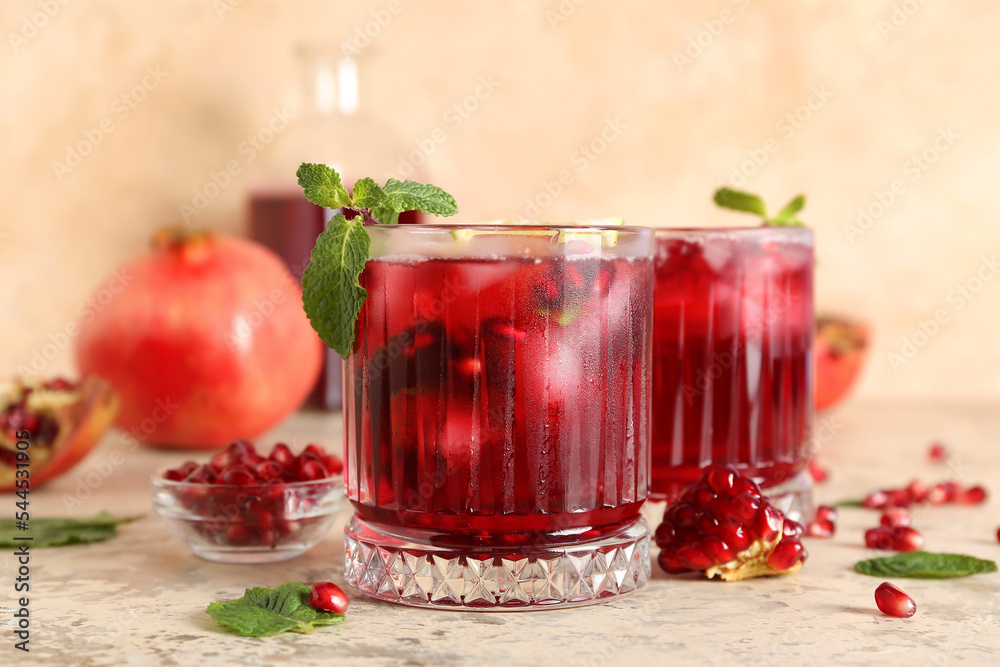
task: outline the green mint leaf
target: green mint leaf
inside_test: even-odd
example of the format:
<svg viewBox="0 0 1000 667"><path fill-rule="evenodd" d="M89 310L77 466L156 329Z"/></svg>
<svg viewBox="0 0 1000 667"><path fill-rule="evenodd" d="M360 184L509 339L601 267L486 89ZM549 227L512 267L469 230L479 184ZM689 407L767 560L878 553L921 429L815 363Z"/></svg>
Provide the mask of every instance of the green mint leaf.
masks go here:
<svg viewBox="0 0 1000 667"><path fill-rule="evenodd" d="M319 610L309 605L310 587L300 583L290 582L271 589L261 587L248 589L242 598L223 602L214 602L208 605L207 613L219 623L240 635L250 637L262 637L290 631L306 634L312 633L315 626L338 624L345 620L345 615Z"/></svg>
<svg viewBox="0 0 1000 667"><path fill-rule="evenodd" d="M900 553L890 557L883 557L860 561L855 564L855 570L862 574L884 578L900 577L911 578L937 579L969 576L976 574L998 572L997 564L993 561L980 559L965 555L915 551Z"/></svg>
<svg viewBox="0 0 1000 667"><path fill-rule="evenodd" d="M337 214L330 221L327 228L318 238L312 253L310 263L302 277L304 309L312 325L326 345L338 352L345 359L354 345L356 321L368 292L360 285L359 277L369 257L370 247L370 238L359 217L349 221L341 214Z"/></svg>
<svg viewBox="0 0 1000 667"><path fill-rule="evenodd" d="M371 178L367 177L356 182L354 186L353 195L353 206L356 208L374 209L387 206L390 204L388 194Z"/></svg>
<svg viewBox="0 0 1000 667"><path fill-rule="evenodd" d="M113 516L102 511L98 516L87 518L33 518L28 521L29 529L24 531L17 528L14 519L0 519L0 547L17 547L26 545L32 548L41 548L93 543L107 540L117 536L116 525L132 521L140 517L122 518ZM30 540L13 540L15 536L33 538Z"/></svg>
<svg viewBox="0 0 1000 667"><path fill-rule="evenodd" d="M383 188L367 176L354 184L353 198L348 194L335 170L322 164L302 163L297 171L298 181L309 201L324 207L348 209L349 221L344 214L337 214L318 238L312 253L310 264L303 276L303 305L313 327L327 345L346 358L353 346L355 338L355 324L368 292L360 286L359 277L370 257L370 238L363 225L367 223L397 224L400 212L415 210L448 217L458 212L453 196L436 186L390 179Z"/></svg>
<svg viewBox="0 0 1000 667"><path fill-rule="evenodd" d="M386 207L379 207L371 209L371 215L374 219L383 224L397 224L399 218L400 212L395 210L390 206Z"/></svg>
<svg viewBox="0 0 1000 667"><path fill-rule="evenodd" d="M401 182L394 179L389 179L384 189L389 198L392 208L398 212L417 210L440 216L450 216L456 214L458 209L454 198L442 189L432 185L422 184L409 180Z"/></svg>
<svg viewBox="0 0 1000 667"><path fill-rule="evenodd" d="M352 207L352 200L341 180L340 175L333 169L323 164L309 163L302 163L297 171L298 183L304 190L306 198L313 203L322 207L333 208Z"/></svg>
<svg viewBox="0 0 1000 667"><path fill-rule="evenodd" d="M787 204L775 217L777 219L794 219L796 213L797 213L804 208L806 200L804 195L798 195Z"/></svg>
<svg viewBox="0 0 1000 667"><path fill-rule="evenodd" d="M838 501L832 504L835 507L856 507L861 508L865 507L863 500L857 499L849 499L847 500Z"/></svg>
<svg viewBox="0 0 1000 667"><path fill-rule="evenodd" d="M721 207L743 212L756 214L766 219L767 215L765 205L762 199L756 195L723 187L718 189L715 193L714 198L715 203Z"/></svg>

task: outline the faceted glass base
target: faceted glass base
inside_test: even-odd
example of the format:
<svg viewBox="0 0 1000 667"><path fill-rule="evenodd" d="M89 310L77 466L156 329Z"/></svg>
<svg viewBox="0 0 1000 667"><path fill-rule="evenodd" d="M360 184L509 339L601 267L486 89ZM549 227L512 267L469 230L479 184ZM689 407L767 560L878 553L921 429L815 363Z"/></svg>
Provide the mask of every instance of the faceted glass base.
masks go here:
<svg viewBox="0 0 1000 667"><path fill-rule="evenodd" d="M532 610L587 605L631 592L646 584L650 575L649 528L642 518L613 534L592 541L557 547L549 545L501 551L495 548L446 549L385 532L385 528L361 520L355 515L345 528L345 573L347 581L362 593L381 600L407 605L445 609L496 611Z"/></svg>

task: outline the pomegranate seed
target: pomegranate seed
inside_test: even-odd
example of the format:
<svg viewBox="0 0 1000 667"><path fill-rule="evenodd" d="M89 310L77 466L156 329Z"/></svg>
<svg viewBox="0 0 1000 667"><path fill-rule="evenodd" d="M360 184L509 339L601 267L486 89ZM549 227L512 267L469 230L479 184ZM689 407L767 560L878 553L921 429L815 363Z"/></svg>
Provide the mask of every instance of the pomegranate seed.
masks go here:
<svg viewBox="0 0 1000 667"><path fill-rule="evenodd" d="M655 541L658 545L665 546L672 544L674 541L676 533L672 523L664 521L657 526L654 536Z"/></svg>
<svg viewBox="0 0 1000 667"><path fill-rule="evenodd" d="M953 502L958 494L961 490L961 486L959 484L952 482L944 482L939 485L943 492L946 502Z"/></svg>
<svg viewBox="0 0 1000 667"><path fill-rule="evenodd" d="M930 489L926 483L918 480L914 480L906 487L906 491L910 497L911 501L917 503L922 503L927 501Z"/></svg>
<svg viewBox="0 0 1000 667"><path fill-rule="evenodd" d="M55 378L45 383L46 389L53 391L65 391L73 389L74 385L64 378Z"/></svg>
<svg viewBox="0 0 1000 667"><path fill-rule="evenodd" d="M784 537L800 538L804 533L805 529L799 522L789 519L786 517L784 521L782 533Z"/></svg>
<svg viewBox="0 0 1000 667"><path fill-rule="evenodd" d="M677 551L676 556L678 562L685 567L694 570L703 570L708 568L715 564L711 558L698 544L692 543L680 545Z"/></svg>
<svg viewBox="0 0 1000 667"><path fill-rule="evenodd" d="M711 490L716 494L727 494L731 492L737 476L737 472L733 468L726 466L718 466L709 470L706 481Z"/></svg>
<svg viewBox="0 0 1000 667"><path fill-rule="evenodd" d="M894 489L889 491L890 500L889 501L890 506L899 507L909 507L915 499L913 497L907 489Z"/></svg>
<svg viewBox="0 0 1000 667"><path fill-rule="evenodd" d="M683 504L675 507L674 522L677 527L688 527L694 524L696 517L696 512L691 505Z"/></svg>
<svg viewBox="0 0 1000 667"><path fill-rule="evenodd" d="M760 498L762 495L759 487L753 479L747 476L740 475L736 480L733 486L732 495L736 496L742 493L747 493Z"/></svg>
<svg viewBox="0 0 1000 667"><path fill-rule="evenodd" d="M998 528L997 533L997 539L999 543L1000 541L1000 528Z"/></svg>
<svg viewBox="0 0 1000 667"><path fill-rule="evenodd" d="M291 451L287 444L283 443L277 443L272 450L268 457L271 460L282 464L286 466L294 460L295 456Z"/></svg>
<svg viewBox="0 0 1000 667"><path fill-rule="evenodd" d="M911 527L901 527L893 531L894 541L891 549L897 551L906 552L920 550L924 545L924 538L918 531Z"/></svg>
<svg viewBox="0 0 1000 667"><path fill-rule="evenodd" d="M704 539L702 543L705 553L712 559L714 563L727 563L735 559L736 555L735 551L720 538L715 536L711 536Z"/></svg>
<svg viewBox="0 0 1000 667"><path fill-rule="evenodd" d="M259 463L255 466L254 470L258 478L265 483L282 480L282 474L286 468L275 461L269 459Z"/></svg>
<svg viewBox="0 0 1000 667"><path fill-rule="evenodd" d="M709 512L704 512L699 514L695 522L695 528L700 532L706 534L716 534L720 524L718 520Z"/></svg>
<svg viewBox="0 0 1000 667"><path fill-rule="evenodd" d="M703 487L695 487L691 495L690 502L694 507L701 508L705 508L709 507L715 498L715 495L711 489Z"/></svg>
<svg viewBox="0 0 1000 667"><path fill-rule="evenodd" d="M320 462L313 460L307 460L299 467L299 477L300 481L313 481L329 477L329 473Z"/></svg>
<svg viewBox="0 0 1000 667"><path fill-rule="evenodd" d="M719 528L719 536L727 544L737 551L742 551L747 548L753 543L753 539L747 533L746 528L742 525L734 522L732 523L723 523Z"/></svg>
<svg viewBox="0 0 1000 667"><path fill-rule="evenodd" d="M831 521L814 520L807 525L805 534L809 537L828 538L833 536L835 531L835 524Z"/></svg>
<svg viewBox="0 0 1000 667"><path fill-rule="evenodd" d="M321 461L331 475L337 475L343 473L343 464L336 456L328 455Z"/></svg>
<svg viewBox="0 0 1000 667"><path fill-rule="evenodd" d="M243 524L231 524L226 530L226 539L229 544L236 546L244 546L250 544L253 540L253 534L249 528Z"/></svg>
<svg viewBox="0 0 1000 667"><path fill-rule="evenodd" d="M893 617L906 618L912 617L915 613L916 609L916 605L914 600L899 588L888 582L884 582L875 589L875 600L878 607L885 614Z"/></svg>
<svg viewBox="0 0 1000 667"><path fill-rule="evenodd" d="M873 549L888 550L892 549L895 539L892 531L887 528L882 526L870 529L865 534L865 542L867 547Z"/></svg>
<svg viewBox="0 0 1000 667"><path fill-rule="evenodd" d="M931 444L928 454L931 461L937 463L943 463L950 455L950 451L944 443L940 442L935 442Z"/></svg>
<svg viewBox="0 0 1000 667"><path fill-rule="evenodd" d="M214 471L206 466L202 466L190 474L184 481L189 483L198 484L215 484L216 475Z"/></svg>
<svg viewBox="0 0 1000 667"><path fill-rule="evenodd" d="M883 491L877 491L867 496L863 503L866 508L873 509L885 509L889 504L890 499L888 494Z"/></svg>
<svg viewBox="0 0 1000 667"><path fill-rule="evenodd" d="M758 538L767 542L773 541L782 530L784 519L783 515L775 508L771 505L767 504L759 511L753 521L753 530Z"/></svg>
<svg viewBox="0 0 1000 667"><path fill-rule="evenodd" d="M948 493L943 484L935 484L930 489L928 493L928 502L933 505L941 505L949 502Z"/></svg>
<svg viewBox="0 0 1000 667"><path fill-rule="evenodd" d="M883 513L880 520L881 525L889 529L893 529L910 526L912 523L912 515L906 509L898 508L888 508Z"/></svg>
<svg viewBox="0 0 1000 667"><path fill-rule="evenodd" d="M324 448L317 444L313 443L307 445L307 446L303 452L305 454L309 454L314 457L318 460L322 460L324 458L328 455Z"/></svg>
<svg viewBox="0 0 1000 667"><path fill-rule="evenodd" d="M799 540L791 538L784 538L777 544L772 552L767 559L767 563L774 569L783 571L789 569L806 558L808 554Z"/></svg>
<svg viewBox="0 0 1000 667"><path fill-rule="evenodd" d="M809 464L809 471L812 478L817 484L821 484L827 481L829 477L829 472L827 468L820 466L816 459L812 459Z"/></svg>
<svg viewBox="0 0 1000 667"><path fill-rule="evenodd" d="M658 556L658 562L662 569L669 574L680 574L691 571L690 568L684 567L676 558L676 551L671 549L663 549Z"/></svg>
<svg viewBox="0 0 1000 667"><path fill-rule="evenodd" d="M239 439L230 443L227 447L225 451L230 454L231 458L241 458L250 455L257 455L255 447L249 440L243 439Z"/></svg>
<svg viewBox="0 0 1000 667"><path fill-rule="evenodd" d="M957 497L957 501L964 504L981 504L987 499L987 491L981 486L975 486L961 492Z"/></svg>
<svg viewBox="0 0 1000 667"><path fill-rule="evenodd" d="M742 493L733 499L731 507L734 515L743 521L750 521L757 513L761 504L761 500L748 493Z"/></svg>
<svg viewBox="0 0 1000 667"><path fill-rule="evenodd" d="M817 509L816 516L816 521L827 521L835 523L837 520L837 510L833 507L824 505L820 505Z"/></svg>
<svg viewBox="0 0 1000 667"><path fill-rule="evenodd" d="M168 480L178 482L183 481L187 477L189 473L187 473L181 469L169 469L164 473L163 477Z"/></svg>
<svg viewBox="0 0 1000 667"><path fill-rule="evenodd" d="M234 462L234 457L231 456L227 450L216 454L210 459L209 464L215 472L220 473Z"/></svg>
<svg viewBox="0 0 1000 667"><path fill-rule="evenodd" d="M330 582L319 582L311 587L309 604L316 608L336 613L345 613L348 607L349 601L347 594L338 586Z"/></svg>
<svg viewBox="0 0 1000 667"><path fill-rule="evenodd" d="M258 480L250 470L241 466L235 466L225 470L219 479L220 483L228 485L247 486L257 484Z"/></svg>

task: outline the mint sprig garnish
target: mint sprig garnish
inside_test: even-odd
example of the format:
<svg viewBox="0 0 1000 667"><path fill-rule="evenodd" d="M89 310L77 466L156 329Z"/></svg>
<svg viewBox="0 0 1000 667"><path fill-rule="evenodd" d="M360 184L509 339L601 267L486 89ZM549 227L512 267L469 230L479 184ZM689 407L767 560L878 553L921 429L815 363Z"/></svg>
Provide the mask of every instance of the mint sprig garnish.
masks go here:
<svg viewBox="0 0 1000 667"><path fill-rule="evenodd" d="M993 561L965 555L914 551L901 553L888 557L882 557L860 561L855 564L855 570L862 574L879 577L899 577L933 579L949 578L970 576L976 574L997 572L997 564Z"/></svg>
<svg viewBox="0 0 1000 667"><path fill-rule="evenodd" d="M342 209L329 222L327 228L318 238L302 280L304 309L313 327L325 343L345 359L354 345L356 321L368 293L360 284L359 277L370 256L370 237L364 226L372 224L396 224L401 212L415 210L441 216L451 216L458 212L454 198L442 189L432 185L390 179L381 187L370 176L355 182L353 195L349 194L336 170L323 164L303 163L297 171L298 181L307 199L313 203L327 208Z"/></svg>
<svg viewBox="0 0 1000 667"><path fill-rule="evenodd" d="M806 201L804 195L799 195L794 198L772 218L768 216L765 204L761 198L754 194L723 187L715 191L714 202L721 207L757 215L761 217L765 226L804 226L804 222L797 218L797 213L804 208Z"/></svg>
<svg viewBox="0 0 1000 667"><path fill-rule="evenodd" d="M250 637L265 637L283 632L312 633L316 626L332 625L345 621L345 614L337 614L314 608L308 602L311 588L302 583L290 582L272 589L261 587L247 589L243 597L235 600L210 603L206 612L219 623L240 635Z"/></svg>

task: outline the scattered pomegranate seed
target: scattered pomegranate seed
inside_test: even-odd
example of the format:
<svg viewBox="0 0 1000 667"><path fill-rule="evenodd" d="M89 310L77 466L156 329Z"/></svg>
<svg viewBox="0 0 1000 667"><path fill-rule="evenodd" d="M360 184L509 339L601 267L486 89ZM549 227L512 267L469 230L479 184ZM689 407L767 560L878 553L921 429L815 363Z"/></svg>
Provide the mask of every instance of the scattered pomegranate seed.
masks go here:
<svg viewBox="0 0 1000 667"><path fill-rule="evenodd" d="M889 529L882 526L870 529L865 534L865 542L867 547L873 549L888 550L892 549L895 539L893 532Z"/></svg>
<svg viewBox="0 0 1000 667"><path fill-rule="evenodd" d="M1000 541L1000 528L998 528L997 533L997 539L999 543Z"/></svg>
<svg viewBox="0 0 1000 667"><path fill-rule="evenodd" d="M931 461L937 463L942 463L947 460L950 455L950 450L944 443L937 441L932 443L929 449L928 455Z"/></svg>
<svg viewBox="0 0 1000 667"><path fill-rule="evenodd" d="M814 457L809 464L809 471L812 478L817 484L821 484L827 481L829 477L829 473L828 469L820 465Z"/></svg>
<svg viewBox="0 0 1000 667"><path fill-rule="evenodd" d="M867 496L861 504L869 509L906 508L914 504L930 503L932 505L940 505L949 503L978 504L984 502L988 495L985 488L977 485L967 489L961 484L954 482L942 482L930 485L915 479L904 488L875 491Z"/></svg>
<svg viewBox="0 0 1000 667"><path fill-rule="evenodd" d="M902 552L915 551L921 549L924 545L925 541L922 535L916 529L907 526L898 528L892 531L894 539L892 546L893 550Z"/></svg>
<svg viewBox="0 0 1000 667"><path fill-rule="evenodd" d="M914 600L899 588L888 582L885 582L877 587L874 594L876 603L879 609L887 615L900 618L908 618L914 616L916 609L916 605Z"/></svg>
<svg viewBox="0 0 1000 667"><path fill-rule="evenodd" d="M336 613L345 613L349 604L349 599L346 593L338 586L330 582L320 582L313 585L311 589L309 604L316 608Z"/></svg>
<svg viewBox="0 0 1000 667"><path fill-rule="evenodd" d="M919 480L914 480L906 487L906 491L913 503L922 503L927 501L930 489L927 484Z"/></svg>
<svg viewBox="0 0 1000 667"><path fill-rule="evenodd" d="M912 523L912 516L908 510L900 508L888 508L883 513L880 520L881 525L887 528L892 529L903 527L909 527Z"/></svg>
<svg viewBox="0 0 1000 667"><path fill-rule="evenodd" d="M981 486L975 486L961 491L957 496L957 502L965 504L981 504L987 499L987 491Z"/></svg>
<svg viewBox="0 0 1000 667"><path fill-rule="evenodd" d="M819 520L814 520L807 525L805 529L805 534L807 537L828 538L833 536L835 532L835 525L833 521Z"/></svg>
<svg viewBox="0 0 1000 667"><path fill-rule="evenodd" d="M827 521L835 523L837 520L837 510L833 506L821 505L817 508L816 517L815 517L817 521Z"/></svg>
<svg viewBox="0 0 1000 667"><path fill-rule="evenodd" d="M801 525L788 519L764 497L755 483L729 466L713 466L706 469L698 482L684 490L679 498L666 508L663 521L655 531L656 542L661 548L657 562L669 574L703 570L709 578L719 575L728 582L750 577L790 573L798 570L807 555L798 538L803 529Z"/></svg>
<svg viewBox="0 0 1000 667"><path fill-rule="evenodd" d="M876 491L866 497L862 504L869 509L885 509L889 504L889 498L888 494L882 491Z"/></svg>

